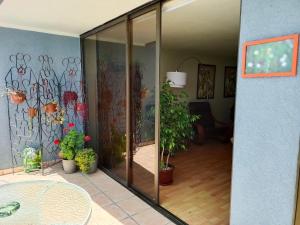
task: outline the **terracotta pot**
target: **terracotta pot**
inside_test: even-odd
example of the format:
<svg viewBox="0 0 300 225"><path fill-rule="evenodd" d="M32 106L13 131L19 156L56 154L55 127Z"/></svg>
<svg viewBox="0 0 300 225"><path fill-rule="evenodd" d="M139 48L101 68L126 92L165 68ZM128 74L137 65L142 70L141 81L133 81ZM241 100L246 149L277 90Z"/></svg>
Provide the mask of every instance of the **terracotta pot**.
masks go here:
<svg viewBox="0 0 300 225"><path fill-rule="evenodd" d="M12 102L16 104L20 104L24 102L26 99L26 95L21 91L18 91L11 93L10 96Z"/></svg>
<svg viewBox="0 0 300 225"><path fill-rule="evenodd" d="M44 105L44 107L43 107L45 112L48 113L53 113L57 112L57 103L46 103L48 104Z"/></svg>
<svg viewBox="0 0 300 225"><path fill-rule="evenodd" d="M169 165L167 169L161 169L159 173L159 181L160 185L165 186L169 185L173 183L173 178L174 166L170 165Z"/></svg>
<svg viewBox="0 0 300 225"><path fill-rule="evenodd" d="M28 109L28 115L31 119L35 117L36 117L37 113L37 109L32 107L31 107L29 108Z"/></svg>

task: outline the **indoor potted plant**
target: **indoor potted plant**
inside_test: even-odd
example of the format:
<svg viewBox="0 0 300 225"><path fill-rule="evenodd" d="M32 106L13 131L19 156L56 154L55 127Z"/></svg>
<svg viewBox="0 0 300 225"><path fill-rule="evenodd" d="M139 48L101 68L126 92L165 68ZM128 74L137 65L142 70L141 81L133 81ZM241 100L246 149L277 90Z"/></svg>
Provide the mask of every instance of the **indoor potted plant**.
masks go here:
<svg viewBox="0 0 300 225"><path fill-rule="evenodd" d="M97 170L98 158L98 157L95 151L91 148L85 148L77 153L75 159L77 165L82 173L92 173L96 171Z"/></svg>
<svg viewBox="0 0 300 225"><path fill-rule="evenodd" d="M53 144L59 145L61 152L59 155L63 158L62 162L65 173L74 173L76 170L76 165L75 158L76 154L79 150L83 149L84 141L85 137L84 134L79 132L75 129L74 130L75 124L73 123L69 123L68 126L69 127L67 133L63 138L62 140L56 139Z"/></svg>
<svg viewBox="0 0 300 225"><path fill-rule="evenodd" d="M160 127L161 125L160 134L161 162L160 163L160 185L170 185L173 181L173 176L174 166L169 163L170 154L172 155L178 150L182 150L186 149L188 141L193 137L193 124L200 116L191 115L189 112L188 105L185 99L188 95L182 91L177 94L172 91L169 82L164 82L160 94Z"/></svg>

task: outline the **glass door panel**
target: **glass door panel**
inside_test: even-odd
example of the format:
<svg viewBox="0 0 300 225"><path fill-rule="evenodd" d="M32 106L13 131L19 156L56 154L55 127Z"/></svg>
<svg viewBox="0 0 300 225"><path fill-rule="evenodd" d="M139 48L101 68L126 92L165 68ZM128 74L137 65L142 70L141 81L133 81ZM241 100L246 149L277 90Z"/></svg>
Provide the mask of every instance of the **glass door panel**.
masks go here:
<svg viewBox="0 0 300 225"><path fill-rule="evenodd" d="M152 199L156 199L155 188L155 177L157 161L155 141L155 99L156 65L156 11L152 11L135 18L131 20L131 104L131 121L133 142L130 162L131 174L131 186L145 195Z"/></svg>
<svg viewBox="0 0 300 225"><path fill-rule="evenodd" d="M102 166L107 169L119 178L126 181L126 45L127 35L125 22L120 23L102 31L97 34L97 56L98 78L98 124L99 137L98 141Z"/></svg>

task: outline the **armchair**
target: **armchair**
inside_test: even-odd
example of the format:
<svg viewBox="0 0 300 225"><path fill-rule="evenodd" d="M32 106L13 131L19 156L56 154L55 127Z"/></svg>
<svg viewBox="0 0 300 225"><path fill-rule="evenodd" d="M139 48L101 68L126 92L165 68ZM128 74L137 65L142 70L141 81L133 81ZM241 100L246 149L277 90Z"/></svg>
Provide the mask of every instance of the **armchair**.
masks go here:
<svg viewBox="0 0 300 225"><path fill-rule="evenodd" d="M203 143L208 139L215 139L219 140L223 142L228 142L232 136L233 131L233 127L231 123L227 123L220 121L216 120L211 111L210 105L209 102L190 102L189 105L189 109L191 114L196 115L200 115L201 117L199 120L194 123L195 133L196 133L195 137L195 141L198 143Z"/></svg>

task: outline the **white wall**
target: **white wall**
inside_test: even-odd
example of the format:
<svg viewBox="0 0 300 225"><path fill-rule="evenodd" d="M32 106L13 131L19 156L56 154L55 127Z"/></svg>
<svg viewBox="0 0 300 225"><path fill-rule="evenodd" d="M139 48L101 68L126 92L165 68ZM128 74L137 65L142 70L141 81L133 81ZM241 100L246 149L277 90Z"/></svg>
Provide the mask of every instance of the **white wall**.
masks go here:
<svg viewBox="0 0 300 225"><path fill-rule="evenodd" d="M171 71L175 71L181 62L188 57L195 56L200 59L201 63L205 64L209 64L216 65L215 87L214 98L209 100L214 116L219 120L226 121L230 121L230 107L234 104L235 98L224 98L224 72L225 66L237 66L236 57L207 56L205 56L198 53L185 52L172 50L162 50L161 59L161 81L163 82L166 78L166 72ZM187 92L189 96L188 101L207 101L205 100L200 100L196 98L197 84L198 62L194 59L190 59L183 64L181 68L182 71L187 72L188 76L187 81L187 85L183 89L178 90L183 90Z"/></svg>

